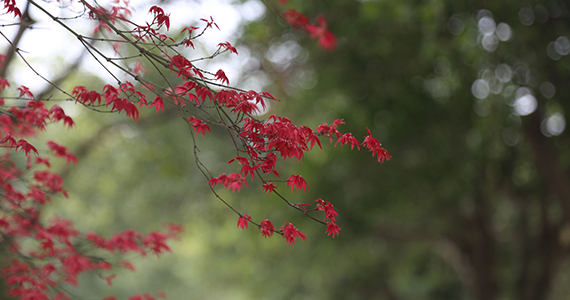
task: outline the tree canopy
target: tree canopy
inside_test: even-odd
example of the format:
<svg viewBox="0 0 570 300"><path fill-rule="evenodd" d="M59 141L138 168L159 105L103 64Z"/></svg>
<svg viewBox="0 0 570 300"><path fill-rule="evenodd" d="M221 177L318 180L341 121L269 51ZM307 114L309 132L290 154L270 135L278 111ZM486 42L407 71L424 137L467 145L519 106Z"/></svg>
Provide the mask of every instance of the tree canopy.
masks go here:
<svg viewBox="0 0 570 300"><path fill-rule="evenodd" d="M162 109L155 97L147 96L149 109L115 115L82 109L74 114L75 128L55 127L37 137L45 142L56 138L78 158L78 164L53 163L64 182L70 199L54 198L42 213L42 220L56 214L73 221L81 232L95 230L105 236L131 227L146 233L169 221L186 228L179 240L168 244L173 252L157 260L128 257L136 262L137 272L117 270L111 291L119 298L131 296L135 290L145 294L163 290L169 298L374 299L566 299L567 292L570 203L570 146L565 125L570 67L569 12L566 2L555 0L521 3L509 1L296 1L284 1L244 1L230 4L242 11L243 22L230 42L218 47L226 53L193 69L183 58L171 59L160 72L143 59L141 67L128 60L127 72L139 67L141 82L160 82L165 74L181 94L185 77L200 77L194 72L207 68L206 78L225 83L221 72L217 74L216 58L237 67L235 78L227 71L231 86L270 92L279 102L267 98L267 110L253 117L265 121L270 115L287 116L293 124L302 124L322 135L322 148L306 152L296 164L295 153L279 153L292 158L279 165L284 182L263 181L263 188L218 175L244 174L244 157L227 138L227 130L208 123L207 113L184 115L183 128L175 100ZM212 48L185 37L194 26L217 31L208 11L188 25L167 21L178 13L175 0L161 11L157 7L147 17L157 26L168 27L174 41L196 42L197 51L216 51L218 40ZM358 147L349 139L330 142L323 124L345 119L337 128L363 142L366 137L375 137L393 158L382 164ZM81 84L86 89L72 94L91 105L98 99L88 91L101 91L109 79L78 68L58 84L68 91ZM107 273L81 276L78 290L65 286L74 294L103 298L110 294L103 288ZM317 221L338 223L342 231L316 225L296 203L326 206L331 201L337 214L311 211ZM267 238L272 229L261 222L267 218L294 248L275 237ZM286 210L275 192L282 193L298 212ZM199 88L190 94L208 103L206 90ZM204 177L195 161L197 156L212 175ZM33 91L37 99L49 98L50 92ZM123 52L126 58L140 54L132 48ZM239 213L234 213L215 197L219 196ZM257 7L256 16L246 8ZM295 224L286 235L287 223ZM24 157L15 163L25 165Z"/></svg>

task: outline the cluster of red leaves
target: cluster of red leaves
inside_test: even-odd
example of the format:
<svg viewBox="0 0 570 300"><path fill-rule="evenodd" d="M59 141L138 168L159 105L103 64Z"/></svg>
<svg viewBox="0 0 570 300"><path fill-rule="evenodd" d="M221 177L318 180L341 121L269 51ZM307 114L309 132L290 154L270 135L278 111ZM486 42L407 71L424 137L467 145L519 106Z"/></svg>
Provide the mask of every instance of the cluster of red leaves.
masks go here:
<svg viewBox="0 0 570 300"><path fill-rule="evenodd" d="M208 184L214 189L219 184L234 192L248 185L247 176L253 181L259 176L263 191L275 194L293 207L307 214L313 211L324 211L325 217L321 223L327 226L326 234L336 237L341 229L336 223L337 213L330 202L317 199L315 208L307 209L308 204L291 204L276 191L277 186L272 182L286 182L292 193L301 189L308 193L308 184L301 175L292 175L286 180L268 181L261 176L280 175L276 169L277 155L284 159L294 158L298 163L303 160L305 152L311 150L315 144L322 148L319 136L327 136L336 145L356 147L360 150L361 145L377 156L380 162L390 159L390 155L369 132L361 144L351 133L341 133L337 127L345 122L337 119L331 125L321 124L314 130L308 127L294 125L288 118L273 115L264 121L255 120L252 115L264 109L268 99L276 99L267 92L241 91L230 88L214 91L209 84L216 80L226 85L230 82L222 70L212 73L200 70L187 58L177 52L172 56L162 51L169 63L165 67L184 82L170 89L159 91L152 102L147 101L147 96L127 81L115 86L109 84L104 86L101 92L88 90L82 86L75 87L71 94L77 102L90 107L109 107L112 112L124 113L137 122L139 115L137 105L165 112L165 100L177 106L182 111L189 111L188 104L199 112L208 106L216 110L223 108L227 121L210 118L213 114L206 113L188 117L187 122L196 134L210 132L209 124L221 125L233 131L243 147L236 146L243 156L238 156L227 163L238 162L241 166L239 172L209 178ZM49 201L50 195L59 193L67 196L61 177L47 170L35 170L30 177L27 190L15 189L14 184L36 167L51 167L48 159L37 156L39 151L22 137L31 136L37 129L44 130L47 123L63 121L66 126L73 127L73 121L60 107L45 108L43 102L37 101L26 86L17 88L21 97L29 100L24 108L10 108L0 114L0 131L3 137L0 144L14 151L22 151L29 160L24 170L11 160L9 150L0 160L0 188L3 192L3 212L0 216L0 232L4 238L12 239L13 263L2 272L11 286L10 295L24 299L46 299L49 288L65 282L76 284L78 274L89 271L108 271L114 268L78 251L73 245L80 241L91 243L101 251L124 253L133 252L143 255L150 253L160 254L170 250L165 242L181 231L179 227L171 227L169 232L153 232L144 236L132 230L123 231L107 239L94 233L82 235L74 229L69 221L56 219L46 226L37 221L42 205ZM286 21L296 28L302 28L324 48L330 51L336 47L337 40L329 30L323 16L317 16L317 24L310 23L308 17L295 10L287 10L282 14ZM162 48L169 41L176 42L173 38L158 32L163 25L169 31L170 17L160 7L152 6L149 11L154 17L150 24L138 26L129 32L140 41L157 40L164 42L155 45ZM238 228L247 229L249 223L255 224L263 237L270 237L275 233L281 234L288 244L294 245L297 238L306 239L306 235L288 221L278 230L268 218L256 224L249 214L238 213ZM129 13L126 0L122 7L117 0L110 11L84 3L92 18L99 20L99 27L112 32L116 19L125 20ZM50 140L46 146L56 155L74 163L78 160L64 147ZM21 15L13 0L4 0L4 10L17 16ZM237 49L227 42L218 44L217 54L228 52L237 54ZM194 46L193 41L192 32L198 27L187 27L188 37L177 45ZM20 247L18 240L37 240L38 248ZM138 60L133 71L135 81L144 67ZM155 299L150 294L132 296L130 300ZM218 26L210 16L204 30ZM0 86L3 90L10 83L0 77ZM120 267L132 269L132 265L125 261ZM104 277L110 285L114 274ZM65 295L59 294L53 299L66 299ZM277 0L286 5L286 0Z"/></svg>
<svg viewBox="0 0 570 300"><path fill-rule="evenodd" d="M338 125L346 123L341 119L336 120L330 125L323 123L313 130L305 126L296 126L288 118L272 115L265 121L258 121L251 118L245 118L239 135L246 147L244 151L248 157L238 156L232 159L228 163L236 161L241 165L239 173L233 173L234 178L239 178L239 187L243 186L248 175L253 182L256 172L260 171L267 174L271 173L280 178L280 174L276 170L277 153L285 160L289 158L295 158L299 163L303 158L305 152L313 148L316 143L322 148L319 136L328 136L332 144L336 138L336 145L350 145L352 150L356 146L359 151L362 144L350 133L343 133L338 130ZM323 222L327 227L326 233L334 237L339 234L341 228L336 223L337 213L330 202L326 202L317 198L318 203L315 209L307 210L308 204L299 204L295 206L306 213L310 211L325 211L325 217ZM376 139L372 137L368 129L368 135L363 140L362 145L373 152L373 156L378 154L379 162L392 158ZM294 240L297 236L305 240L305 235L297 230L291 223L287 222L278 232L286 239L288 244L294 244ZM299 190L308 191L308 184L301 175L291 175L286 181L292 193ZM263 220L258 226L263 236L271 236L275 229L269 220ZM223 174L210 180L210 184L224 183L225 187L229 189L232 182L237 180L229 181L227 175ZM262 188L264 192L274 193L277 187L274 183L263 180ZM247 222L253 223L250 216L246 214L238 219L238 227L247 228Z"/></svg>
<svg viewBox="0 0 570 300"><path fill-rule="evenodd" d="M317 24L311 24L307 15L301 13L294 9L288 9L282 13L284 20L292 26L298 28L305 30L311 37L311 38L318 39L318 44L326 50L331 51L335 49L337 43L337 39L331 31L327 29L327 25L326 21L322 15L317 15ZM282 2L287 2L285 1L279 1Z"/></svg>
<svg viewBox="0 0 570 300"><path fill-rule="evenodd" d="M72 222L56 217L46 224L42 223L39 217L44 205L49 202L51 196L59 194L67 197L67 193L63 188L63 178L48 169L52 166L48 158L40 157L37 148L23 138L31 137L39 130L45 130L48 123L61 121L70 128L74 125L73 120L60 107L55 105L48 109L42 101L36 100L28 88L22 86L17 89L27 102L25 107L5 107L5 101L0 98L0 146L6 149L4 154L0 158L0 189L2 196L0 200L0 234L2 241L8 241L8 248L5 257L8 264L0 270L8 289L8 295L18 299L69 299L62 291L51 298L52 291L65 283L77 286L77 279L80 274L87 272L107 273L112 271L115 267L91 254L83 252L76 246L87 243L91 243L102 251L123 253L134 252L144 255L151 253L158 255L170 250L166 243L168 239L176 238L182 229L175 225L170 225L169 230L152 232L144 236L132 230L124 231L106 239L94 233L82 234L74 228ZM113 110L121 111L126 109L127 115L135 119L139 115L129 108L135 106L126 99L118 100L119 90L109 86L105 86L103 95L78 86L73 92L78 102L91 105L100 104L103 97L108 105L113 104ZM46 145L55 157L63 158L68 162L76 163L77 159L67 148L50 140ZM14 156L18 156L19 151L27 158L27 164L23 167ZM119 88L140 96L129 84ZM137 295L129 299L155 299L149 295ZM133 269L132 264L125 261L119 267ZM110 285L115 274L104 277ZM3 84L1 90L10 85L6 80L0 80ZM165 294L156 294L161 298Z"/></svg>
<svg viewBox="0 0 570 300"><path fill-rule="evenodd" d="M111 106L111 112L116 112L120 113L125 111L126 116L131 118L136 121L139 119L139 111L136 104L139 104L139 107L145 106L149 108L155 107L157 112L161 109L164 111L164 105L162 97L158 96L150 103L147 100L147 96L136 88L131 82L125 81L117 87L108 84L103 87L102 92L94 91L89 91L83 86L75 86L71 94L71 95L75 97L76 103L78 102L86 106L95 107L102 106L101 102L104 101L105 108ZM64 122L68 123L65 119Z"/></svg>
<svg viewBox="0 0 570 300"><path fill-rule="evenodd" d="M101 7L91 5L85 1L81 1L82 5L88 10L90 18L98 21L98 26L94 28L93 33L94 34L98 32L102 29L106 30L110 33L114 31L109 27L108 21L111 24L115 24L117 20L121 20L126 21L131 14L129 7L129 0L122 0L123 4L121 6L121 0L114 0L111 6L108 10Z"/></svg>
<svg viewBox="0 0 570 300"><path fill-rule="evenodd" d="M161 8L157 6L152 6L149 11L149 12L154 14L154 18L152 23L156 23L158 27L162 26L164 24L166 27L168 31L170 27L170 20L169 15L165 14L162 8Z"/></svg>
<svg viewBox="0 0 570 300"><path fill-rule="evenodd" d="M17 17L21 18L22 16L20 9L16 6L16 1L14 0L3 0L3 6L6 11L7 14L13 13L15 18L16 17Z"/></svg>
<svg viewBox="0 0 570 300"><path fill-rule="evenodd" d="M325 217L323 221L325 221L327 225L327 229L326 232L329 236L332 234L334 239L335 235L338 235L341 229L335 222L336 222L336 218L338 215L333 206L330 202L326 202L319 198L320 199L314 200L318 203L317 206L317 210L320 210L325 212ZM325 220L329 220L328 222Z"/></svg>
<svg viewBox="0 0 570 300"><path fill-rule="evenodd" d="M169 232L149 232L146 236L142 237L140 233L132 230L126 230L116 234L107 240L103 237L91 232L86 234L85 238L100 249L110 252L119 252L121 253L136 252L144 256L149 252L150 252L158 256L164 252L170 252L170 249L166 243L167 240L173 238L177 238L177 236L182 230L181 226L169 224Z"/></svg>
<svg viewBox="0 0 570 300"><path fill-rule="evenodd" d="M243 185L247 185L247 183L243 177L238 173L234 173L227 175L223 173L216 177L212 177L207 183L213 187L217 186L219 184L223 184L224 187L228 189L232 189L232 193L233 192L237 189L239 193Z"/></svg>

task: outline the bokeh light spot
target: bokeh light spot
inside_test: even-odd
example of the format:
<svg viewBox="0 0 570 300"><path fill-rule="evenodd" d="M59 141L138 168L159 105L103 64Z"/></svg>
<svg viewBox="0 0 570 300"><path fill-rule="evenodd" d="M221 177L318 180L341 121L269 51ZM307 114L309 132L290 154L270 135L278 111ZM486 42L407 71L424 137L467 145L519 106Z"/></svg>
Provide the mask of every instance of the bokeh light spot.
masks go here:
<svg viewBox="0 0 570 300"><path fill-rule="evenodd" d="M560 134L564 131L565 127L565 119L561 114L557 113L555 113L547 119L546 124L546 129L551 135L555 136Z"/></svg>
<svg viewBox="0 0 570 300"><path fill-rule="evenodd" d="M480 19L478 23L478 27L480 32L485 35L494 33L496 28L496 26L495 22L491 17L485 16Z"/></svg>
<svg viewBox="0 0 570 300"><path fill-rule="evenodd" d="M570 40L566 37L562 36L558 38L557 39L554 43L554 49L558 54L563 55L568 55L570 52Z"/></svg>
<svg viewBox="0 0 570 300"><path fill-rule="evenodd" d="M550 42L547 47L547 55L553 60L558 60L562 57L561 56L555 49L555 42Z"/></svg>
<svg viewBox="0 0 570 300"><path fill-rule="evenodd" d="M484 49L490 52L491 52L497 49L499 40L495 34L487 34L483 36L481 43Z"/></svg>
<svg viewBox="0 0 570 300"><path fill-rule="evenodd" d="M531 9L527 7L522 7L524 8L521 8L518 15L519 19L520 22L524 25L528 26L532 25L535 19L534 11Z"/></svg>
<svg viewBox="0 0 570 300"><path fill-rule="evenodd" d="M516 99L513 105L514 112L520 116L525 116L530 114L534 112L537 107L537 103L536 99L532 93L528 88L522 88L518 89L516 93Z"/></svg>
<svg viewBox="0 0 570 300"><path fill-rule="evenodd" d="M508 41L512 39L513 35L513 33L509 25L505 23L499 23L496 29L496 34L500 41Z"/></svg>
<svg viewBox="0 0 570 300"><path fill-rule="evenodd" d="M471 89L474 96L479 99L483 99L487 97L489 95L490 89L488 84L485 80L481 79L477 79L473 84Z"/></svg>
<svg viewBox="0 0 570 300"><path fill-rule="evenodd" d="M464 31L465 27L464 22L456 15L454 15L448 20L447 27L450 32L454 35L458 35L462 33Z"/></svg>
<svg viewBox="0 0 570 300"><path fill-rule="evenodd" d="M556 90L554 85L552 83L545 81L540 84L540 91L543 96L547 98L552 98L555 94Z"/></svg>
<svg viewBox="0 0 570 300"><path fill-rule="evenodd" d="M519 142L520 138L520 136L516 129L512 128L513 127L509 127L504 130L503 131L503 140L506 144L510 146L514 146Z"/></svg>
<svg viewBox="0 0 570 300"><path fill-rule="evenodd" d="M549 15L548 11L545 7L541 5L537 5L534 10L536 21L540 23L545 23L548 19Z"/></svg>
<svg viewBox="0 0 570 300"><path fill-rule="evenodd" d="M495 75L498 80L504 83L508 82L511 80L512 76L512 70L509 65L505 64L501 64L496 67L495 71Z"/></svg>

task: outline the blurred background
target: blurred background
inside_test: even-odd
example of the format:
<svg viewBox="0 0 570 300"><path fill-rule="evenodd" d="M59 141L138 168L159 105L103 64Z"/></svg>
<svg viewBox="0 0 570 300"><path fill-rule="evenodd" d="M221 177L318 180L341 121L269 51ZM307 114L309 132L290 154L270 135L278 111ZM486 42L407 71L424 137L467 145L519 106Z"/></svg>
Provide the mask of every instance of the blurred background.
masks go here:
<svg viewBox="0 0 570 300"><path fill-rule="evenodd" d="M529 299L568 299L570 232L570 139L565 127L566 110L570 110L570 9L565 1L402 0L398 1L292 0L286 5L310 16L323 15L340 43L334 52L323 51L308 35L283 23L274 12L285 9L272 1L194 2L162 1L165 9L182 22L171 21L173 34L202 17L214 15L214 20L235 22L220 28L227 34L197 47L194 58L226 39L238 46L239 55L203 63L205 68L228 70L231 85L268 91L282 101L272 104L264 117L274 114L288 116L294 123L313 127L342 117L347 122L338 129L363 139L367 126L394 158L381 165L367 152L334 147L323 138L323 150L314 150L306 155L303 164L281 164L282 174L301 174L307 181L311 192L292 194L291 202L312 203L317 197L333 203L339 214L340 236L333 239L324 233L326 228L287 208L276 196L263 194L259 188L244 189L240 194L219 190L232 205L257 220L270 219L277 226L288 220L308 236L306 242L297 241L293 249L278 235L264 240L257 229L237 230L237 216L215 199L195 166L189 130L173 111L163 114L143 113L138 123L113 114L100 114L66 105L76 120L76 129L53 128L51 138L70 147L80 160L76 166L61 165L70 199L55 199L45 217L57 214L74 220L79 228L107 234L129 228L149 232L168 222L181 224L187 229L181 240L171 244L173 252L158 259L130 257L137 266L137 272L121 272L110 288L96 276L83 278L83 289L71 292L82 299L98 299L109 295L124 296L139 292L165 291L169 299ZM233 157L231 143L221 131L214 130L199 140L200 158L214 174L237 171L225 163ZM91 81L91 89L100 88L107 82L96 73L80 68L62 84L68 88ZM140 2L143 15L151 4Z"/></svg>

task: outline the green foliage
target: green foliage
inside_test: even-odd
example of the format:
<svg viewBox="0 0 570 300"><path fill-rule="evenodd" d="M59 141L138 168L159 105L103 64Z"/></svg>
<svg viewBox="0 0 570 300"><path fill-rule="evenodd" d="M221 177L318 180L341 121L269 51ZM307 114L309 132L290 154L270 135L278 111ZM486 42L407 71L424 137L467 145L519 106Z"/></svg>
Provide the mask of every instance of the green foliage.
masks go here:
<svg viewBox="0 0 570 300"><path fill-rule="evenodd" d="M313 127L342 117L348 122L341 130L361 138L367 125L394 157L383 165L375 164L366 153L353 152L324 143L322 152L309 153L295 172L304 174L312 192L293 196L292 202L312 202L316 196L332 202L340 215L341 235L333 240L323 234L324 230L301 217L292 220L311 238L291 249L276 238L262 239L256 230L236 230L237 219L209 193L205 180L194 166L188 129L175 122L175 116L157 121L158 116L142 116L138 124L123 121L122 116L111 116L106 124L99 124L88 116L81 117L85 127L76 129L79 148L94 131L104 132L65 178L71 197L58 203L81 226L115 230L129 227L148 228L167 221L185 224L188 233L173 249L175 254L157 262L145 262L142 267L156 271L133 273L133 282L117 285L127 289L129 284L167 291L172 299L192 298L231 299L563 299L567 298L568 213L563 208L570 200L561 185L570 186L566 176L570 163L568 131L548 138L541 134L540 125L555 114L568 112L570 57L560 56L557 61L548 56L547 45L570 32L567 7L560 1L534 1L532 8L558 6L543 23L537 14L533 25L523 25L519 19L521 9L530 6L510 1L487 1L486 5L476 1L314 1L291 3L311 15L323 13L339 41L339 48L330 54L322 50L303 33L282 26L273 17L247 26L242 41L261 62L250 74L267 76L275 96L283 100L270 113L291 115L294 122ZM511 27L514 36L490 51L483 48L477 22L488 12L497 25L504 22ZM476 79L491 78L500 64L509 65L514 75L498 91L478 100L471 90ZM281 204L276 197L247 192L224 197L253 216L269 212L267 203ZM215 172L229 169L224 160L230 148L213 138L200 140L200 158ZM538 101L537 111L528 116L519 116L513 111L514 89L529 87ZM266 59L271 48L299 47L299 52L284 64ZM551 82L557 90L552 97L540 89L543 82ZM546 153L556 164L544 160L539 154ZM270 219L284 219L284 215L269 215Z"/></svg>

